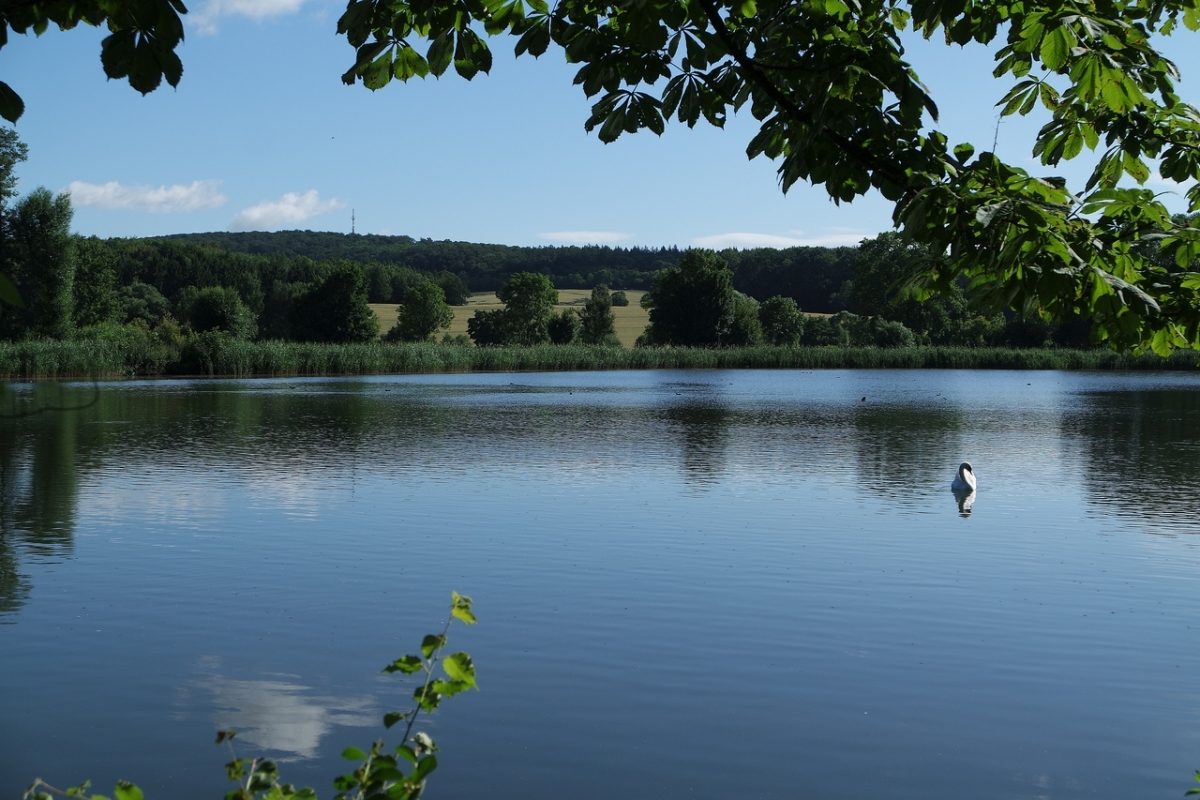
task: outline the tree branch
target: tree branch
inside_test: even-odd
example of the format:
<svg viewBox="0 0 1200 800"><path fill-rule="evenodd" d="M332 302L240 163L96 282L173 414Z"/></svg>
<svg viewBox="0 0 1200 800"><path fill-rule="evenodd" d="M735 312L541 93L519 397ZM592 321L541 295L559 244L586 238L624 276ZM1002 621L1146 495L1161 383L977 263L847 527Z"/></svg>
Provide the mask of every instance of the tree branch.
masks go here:
<svg viewBox="0 0 1200 800"><path fill-rule="evenodd" d="M755 60L735 41L731 32L726 26L713 0L697 0L718 37L747 76L755 83L790 116L802 123L818 129L820 135L833 143L849 157L867 169L883 174L891 181L901 186L907 184L907 177L902 171L896 170L892 163L877 158L870 150L853 140L817 123L813 116L796 103L772 81Z"/></svg>

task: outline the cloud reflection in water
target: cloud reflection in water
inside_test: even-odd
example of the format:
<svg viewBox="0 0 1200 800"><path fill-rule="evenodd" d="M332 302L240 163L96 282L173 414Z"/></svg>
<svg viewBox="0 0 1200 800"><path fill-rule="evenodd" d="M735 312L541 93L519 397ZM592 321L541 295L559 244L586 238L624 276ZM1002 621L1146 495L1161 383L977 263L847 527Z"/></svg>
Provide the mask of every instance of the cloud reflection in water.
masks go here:
<svg viewBox="0 0 1200 800"><path fill-rule="evenodd" d="M238 731L238 738L263 749L287 753L289 757L276 760L297 760L317 757L321 740L335 726L371 727L379 722L374 696L340 697L309 695L310 687L281 680L236 680L209 674L197 681L196 685L211 692L213 697L213 721L219 729L234 729Z"/></svg>

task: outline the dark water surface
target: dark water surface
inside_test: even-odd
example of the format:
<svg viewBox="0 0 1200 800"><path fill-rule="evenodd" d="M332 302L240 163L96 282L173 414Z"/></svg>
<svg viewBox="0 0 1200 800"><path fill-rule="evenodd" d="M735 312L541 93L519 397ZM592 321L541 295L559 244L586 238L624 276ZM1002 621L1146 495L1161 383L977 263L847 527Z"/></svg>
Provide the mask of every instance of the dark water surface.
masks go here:
<svg viewBox="0 0 1200 800"><path fill-rule="evenodd" d="M412 686L379 670L439 627L452 589L474 596L480 625L453 629L450 644L475 656L482 691L450 699L426 726L443 750L427 798L473 798L1180 798L1200 761L1200 381L1196 377L1029 372L745 371L422 376L360 379L102 384L88 409L39 413L0 421L0 798L14 798L37 775L63 787L90 777L106 793L118 777L138 781L150 800L221 797L228 752L211 744L217 727L238 727L240 753L277 756L286 779L331 797L341 749L380 737L382 713L403 707ZM16 387L0 397L8 412L87 402L96 390L83 385ZM972 461L981 484L970 515L961 515L948 485L960 460Z"/></svg>

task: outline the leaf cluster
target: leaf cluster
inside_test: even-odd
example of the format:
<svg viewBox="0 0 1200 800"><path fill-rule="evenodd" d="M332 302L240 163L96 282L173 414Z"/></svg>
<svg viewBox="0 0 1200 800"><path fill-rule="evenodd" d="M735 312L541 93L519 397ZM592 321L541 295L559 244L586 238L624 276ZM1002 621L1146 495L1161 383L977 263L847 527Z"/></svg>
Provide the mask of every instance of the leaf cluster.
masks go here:
<svg viewBox="0 0 1200 800"><path fill-rule="evenodd" d="M109 34L101 42L101 63L107 78L127 80L132 87L144 95L159 87L164 79L174 88L182 78L183 66L176 50L185 37L181 16L188 12L182 0L36 0L32 2L5 3L0 8L0 49L8 43L9 33L42 35L52 23L62 30L72 29L81 23L97 27L106 24ZM0 116L14 124L24 112L24 101L6 82L0 82Z"/></svg>

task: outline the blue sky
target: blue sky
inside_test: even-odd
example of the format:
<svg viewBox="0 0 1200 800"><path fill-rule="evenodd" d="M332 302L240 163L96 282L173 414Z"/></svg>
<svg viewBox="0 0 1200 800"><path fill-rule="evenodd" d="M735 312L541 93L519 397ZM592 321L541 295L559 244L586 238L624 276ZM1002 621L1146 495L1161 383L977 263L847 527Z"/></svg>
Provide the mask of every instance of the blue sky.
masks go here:
<svg viewBox="0 0 1200 800"><path fill-rule="evenodd" d="M785 197L778 188L772 162L747 159L743 149L757 128L748 112L732 119L724 130L670 124L662 138L645 131L605 146L582 128L591 104L571 82L574 71L554 49L538 60L511 58L512 39L493 40L496 63L490 76L395 83L377 92L341 84L340 75L352 63L353 51L334 31L344 4L322 0L198 0L188 17L182 82L143 97L123 82L105 80L99 61L100 30L51 31L39 38L14 36L0 54L0 71L27 103L17 131L30 148L30 160L17 169L22 193L39 186L73 192L76 232L104 237L228 230L312 229L349 232L352 210L360 232L521 245L601 243L628 246L766 246L851 244L890 227L891 206L876 194L836 207L821 188L797 185ZM986 150L995 134L995 104L1009 85L991 78L991 56L981 47L962 49L916 40L908 52L943 113L939 129ZM1000 125L999 155L1042 174L1028 157L1034 134L1044 118L1033 116ZM1200 58L1189 54L1195 35L1183 33L1167 44L1185 76L1200 74ZM1200 106L1200 96L1183 84L1183 97ZM1087 174L1082 164L1067 175Z"/></svg>

